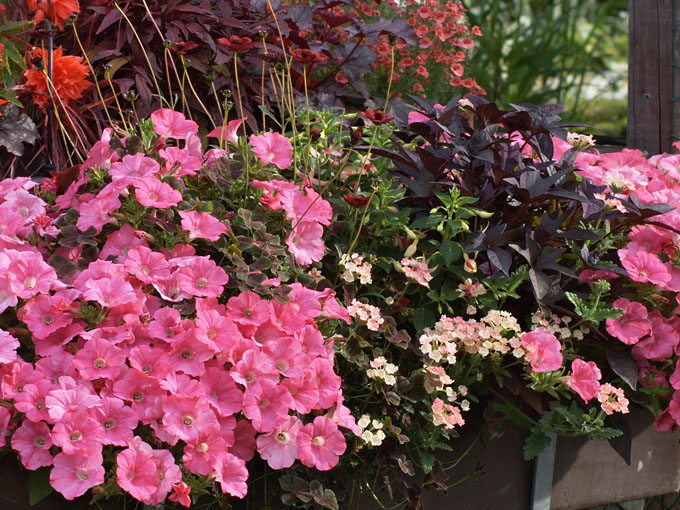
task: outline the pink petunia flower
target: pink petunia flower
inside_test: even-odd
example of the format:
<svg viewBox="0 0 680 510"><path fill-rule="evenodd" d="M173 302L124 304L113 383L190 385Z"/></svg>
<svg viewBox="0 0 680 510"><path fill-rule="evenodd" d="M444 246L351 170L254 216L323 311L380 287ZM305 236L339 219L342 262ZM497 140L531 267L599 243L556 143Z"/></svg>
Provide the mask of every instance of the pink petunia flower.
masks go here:
<svg viewBox="0 0 680 510"><path fill-rule="evenodd" d="M160 480L156 463L153 457L153 451L150 445L144 442L137 435L128 444L128 448L119 453L116 460L117 464L116 473L118 485L136 499L143 501L153 496L156 492L160 484Z"/></svg>
<svg viewBox="0 0 680 510"><path fill-rule="evenodd" d="M650 282L663 287L667 283L671 280L671 274L666 266L657 255L643 251L637 251L633 252L621 248L618 252L622 264L632 279L638 282Z"/></svg>
<svg viewBox="0 0 680 510"><path fill-rule="evenodd" d="M170 266L163 254L153 251L147 247L143 246L139 246L128 251L127 257L124 262L125 270L142 282L148 284L158 279L164 279L170 277Z"/></svg>
<svg viewBox="0 0 680 510"><path fill-rule="evenodd" d="M154 111L150 116L153 123L154 130L158 135L169 138L184 140L197 133L198 129L197 123L191 120L187 120L184 114L180 113L168 108L164 108Z"/></svg>
<svg viewBox="0 0 680 510"><path fill-rule="evenodd" d="M188 441L184 449L183 460L185 468L195 474L208 475L215 471L221 463L223 458L227 452L228 446L227 442L222 436L219 425L215 424L212 428L201 430L194 439Z"/></svg>
<svg viewBox="0 0 680 510"><path fill-rule="evenodd" d="M176 272L176 280L180 287L181 291L191 296L208 297L219 297L223 292L223 286L230 280L222 267L216 265L214 261L208 258L199 257L195 257L190 265L186 265L179 268Z"/></svg>
<svg viewBox="0 0 680 510"><path fill-rule="evenodd" d="M156 179L146 179L135 182L135 197L140 204L146 207L152 207L160 209L166 209L178 205L182 200L182 194L167 183Z"/></svg>
<svg viewBox="0 0 680 510"><path fill-rule="evenodd" d="M165 401L163 408L164 412L163 423L169 433L177 436L184 441L190 441L196 439L201 432L209 429L217 425L216 416L205 400L199 397L185 397L177 395L169 395Z"/></svg>
<svg viewBox="0 0 680 510"><path fill-rule="evenodd" d="M572 373L564 379L566 384L573 390L586 402L597 396L600 385L598 381L601 379L601 372L595 363L591 361L587 362L577 358L572 362L571 369Z"/></svg>
<svg viewBox="0 0 680 510"><path fill-rule="evenodd" d="M286 420L292 400L290 394L286 388L267 379L260 379L252 385L248 387L244 395L243 408L243 414L250 419L253 426L258 432L270 432Z"/></svg>
<svg viewBox="0 0 680 510"><path fill-rule="evenodd" d="M159 151L159 155L165 160L165 164L162 175L171 175L178 178L185 176L194 176L200 169L202 164L201 159L191 154L189 150L176 147L167 147Z"/></svg>
<svg viewBox="0 0 680 510"><path fill-rule="evenodd" d="M120 373L126 360L126 356L122 349L106 340L99 338L94 338L86 342L84 348L77 352L73 361L73 365L78 371L81 377L86 380L105 379L115 380Z"/></svg>
<svg viewBox="0 0 680 510"><path fill-rule="evenodd" d="M298 193L298 188L294 183L275 179L270 181L265 181L253 180L252 185L253 189L264 189L263 194L260 201L264 206L272 210L278 210L282 209L281 199L289 193Z"/></svg>
<svg viewBox="0 0 680 510"><path fill-rule="evenodd" d="M54 425L52 432L52 440L54 444L61 447L64 452L70 455L74 453L78 450L85 450L93 452L101 450L104 437L104 432L97 422L92 419L86 409L74 412L70 412L62 416L60 420Z"/></svg>
<svg viewBox="0 0 680 510"><path fill-rule="evenodd" d="M35 470L44 466L49 466L53 464L53 458L49 451L52 444L50 430L46 423L42 422L23 421L20 427L13 433L11 443L13 449L19 452L21 461L25 468L31 470Z"/></svg>
<svg viewBox="0 0 680 510"><path fill-rule="evenodd" d="M292 466L297 458L298 453L297 436L302 426L300 419L294 416L290 416L287 420L277 427L271 432L258 436L257 441L257 448L262 459L266 460L269 465L272 469L283 469Z"/></svg>
<svg viewBox="0 0 680 510"><path fill-rule="evenodd" d="M54 467L50 473L50 485L57 491L63 495L65 499L70 500L82 495L88 490L96 485L104 483L104 477L105 471L102 464L103 460L102 453L78 450L70 454L63 452L56 455L54 459Z"/></svg>
<svg viewBox="0 0 680 510"><path fill-rule="evenodd" d="M331 469L338 463L339 457L346 450L346 443L343 435L339 430L337 424L330 419L323 416L317 416L312 423L307 424L297 434L298 454L301 461L305 466L315 468L321 471L326 471Z"/></svg>
<svg viewBox="0 0 680 510"><path fill-rule="evenodd" d="M114 182L121 181L124 187L149 179L154 179L160 171L160 166L157 161L147 156L141 152L131 155L127 155L123 157L121 161L112 164L109 173Z"/></svg>
<svg viewBox="0 0 680 510"><path fill-rule="evenodd" d="M288 217L294 225L302 221L307 221L320 223L327 226L330 225L333 213L330 203L324 199L315 191L311 188L305 188L304 194L296 187L292 192L284 193L281 197L281 205L285 211Z"/></svg>
<svg viewBox="0 0 680 510"><path fill-rule="evenodd" d="M238 130L243 123L243 119L235 119L230 121L224 126L219 126L209 132L206 136L209 137L218 138L226 141L235 145L239 144L238 143Z"/></svg>
<svg viewBox="0 0 680 510"><path fill-rule="evenodd" d="M606 320L606 328L608 333L617 338L627 345L631 345L636 344L639 340L650 332L651 328L651 324L648 319L648 312L645 306L638 302L632 302L624 298L620 298L613 302L613 307L625 310L624 314L617 318Z"/></svg>
<svg viewBox="0 0 680 510"><path fill-rule="evenodd" d="M292 148L289 139L279 133L273 133L269 132L261 135L257 135L251 134L250 141L254 154L265 164L271 163L282 170L287 168L291 165Z"/></svg>
<svg viewBox="0 0 680 510"><path fill-rule="evenodd" d="M535 372L542 372L558 370L561 366L563 360L561 352L561 345L558 339L545 328L541 327L530 332L524 333L520 338L521 343L527 352L526 356Z"/></svg>
<svg viewBox="0 0 680 510"><path fill-rule="evenodd" d="M319 223L311 221L302 221L292 230L286 241L286 243L290 251L294 256L296 261L301 265L307 265L322 259L324 255L325 245L322 238L323 232L323 228Z"/></svg>
<svg viewBox="0 0 680 510"><path fill-rule="evenodd" d="M216 470L217 474L216 479L220 484L222 492L226 493L239 498L243 498L247 492L247 485L246 481L248 477L248 471L243 460L227 452L222 459L221 465Z"/></svg>
<svg viewBox="0 0 680 510"><path fill-rule="evenodd" d="M100 406L94 409L94 420L99 423L103 433L102 443L121 446L125 446L133 437L133 430L137 427L139 420L136 413L129 407L125 405L121 399L113 397L103 397Z"/></svg>
<svg viewBox="0 0 680 510"><path fill-rule="evenodd" d="M179 214L182 219L181 223L182 229L190 233L189 238L190 241L197 238L207 239L211 241L217 241L221 235L227 233L227 227L216 218L208 213L203 213L196 211L179 211Z"/></svg>
<svg viewBox="0 0 680 510"><path fill-rule="evenodd" d="M9 333L0 329L0 364L7 364L13 362L17 357L16 349L20 346L19 340L14 337Z"/></svg>

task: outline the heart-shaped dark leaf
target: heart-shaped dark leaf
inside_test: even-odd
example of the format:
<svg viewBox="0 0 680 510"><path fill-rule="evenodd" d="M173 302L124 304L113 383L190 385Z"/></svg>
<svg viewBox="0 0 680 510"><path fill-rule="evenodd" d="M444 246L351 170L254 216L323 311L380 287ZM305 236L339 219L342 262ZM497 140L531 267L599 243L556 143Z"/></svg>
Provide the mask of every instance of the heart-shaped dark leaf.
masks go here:
<svg viewBox="0 0 680 510"><path fill-rule="evenodd" d="M22 156L24 151L24 144L33 144L38 137L38 134L34 122L23 112L16 106L10 103L0 106L0 146L5 147L7 151L16 156Z"/></svg>

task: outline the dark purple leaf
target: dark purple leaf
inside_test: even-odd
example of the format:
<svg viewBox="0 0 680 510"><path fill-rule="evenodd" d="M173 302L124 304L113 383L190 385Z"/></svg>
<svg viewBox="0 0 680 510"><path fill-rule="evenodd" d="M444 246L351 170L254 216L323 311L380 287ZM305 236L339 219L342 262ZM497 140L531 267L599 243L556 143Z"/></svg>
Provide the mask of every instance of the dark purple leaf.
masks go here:
<svg viewBox="0 0 680 510"><path fill-rule="evenodd" d="M5 147L7 151L17 156L22 156L24 151L24 144L33 144L38 137L35 124L21 109L10 103L0 106L0 146Z"/></svg>

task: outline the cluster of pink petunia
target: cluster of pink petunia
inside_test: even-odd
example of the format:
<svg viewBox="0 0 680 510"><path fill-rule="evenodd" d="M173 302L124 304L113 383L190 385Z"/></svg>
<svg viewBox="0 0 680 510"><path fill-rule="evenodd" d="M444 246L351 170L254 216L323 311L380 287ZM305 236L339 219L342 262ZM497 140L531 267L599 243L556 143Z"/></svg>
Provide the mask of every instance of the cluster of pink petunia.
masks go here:
<svg viewBox="0 0 680 510"><path fill-rule="evenodd" d="M675 301L680 304L680 272L677 265L680 236L677 232L680 227L680 210L676 207L680 200L680 154L663 154L645 158L640 151L625 149L621 152L609 154L579 153L575 162L580 174L592 180L595 184L608 187L601 197L609 207L625 210L623 203L634 195L643 204L671 204L676 206L674 210L650 218L658 224L636 226L629 232L627 244L617 251L621 262L632 280L653 290L663 303ZM673 420L680 425L680 369L669 375L664 369L680 352L680 317L678 308L664 315L657 309L650 311L632 295L615 300L613 306L625 311L619 318L606 320L606 328L609 334L632 347L632 353L637 362L640 382L644 385L671 387L675 390L669 408L658 417L657 428L666 430L673 425ZM588 274L583 281L618 278L615 273L587 270ZM625 409L625 402L612 407L610 401L620 402L618 393L615 399L596 394L612 410ZM590 399L596 395L591 388L586 392ZM566 143L562 150L571 148ZM592 385L594 373L589 376Z"/></svg>
<svg viewBox="0 0 680 510"><path fill-rule="evenodd" d="M306 187L302 191L294 184L286 181L274 179L270 181L264 181L254 180L252 184L254 188L263 190L263 194L260 199L261 203L272 210L283 210L294 227L285 242L298 263L302 265L307 265L322 259L324 255L325 245L323 239L323 225L329 226L332 218L332 209L329 203L325 200L311 187Z"/></svg>
<svg viewBox="0 0 680 510"><path fill-rule="evenodd" d="M318 292L292 282L288 303L269 301L248 290L226 297L223 290L230 276L208 256L198 256L192 244L179 244L171 251L153 249L145 235L122 221L120 197L129 197L131 186L140 205L157 209L174 208L183 198L182 189L175 189L163 177L192 175L203 165L209 166L227 151L216 149L202 153L195 123L168 109L152 114L153 126L161 141L184 140L183 148L168 147L161 151L161 163L141 153L119 158L109 145L110 131L97 143L84 167L103 175L107 185L95 196L77 193L92 175L84 170L52 209L32 191L35 184L26 178L0 181L0 313L10 308L24 324L9 331L0 330L0 447L8 441L28 470L51 465L50 484L69 500L104 482L103 448L114 449L117 485L144 504L156 505L168 498L190 506L189 488L182 480L181 467L194 474L213 477L224 492L240 498L247 494L247 463L257 450L273 469L289 467L298 459L306 466L326 471L336 465L347 444L339 426L361 433L343 400L340 377L334 372L333 339L324 339L314 319L321 316L350 320L331 292ZM92 226L98 233L107 222L119 227L107 236L97 260L61 278L52 266L58 257L77 262L84 247L60 247L51 253L43 236L60 237L56 222L70 206L81 212L76 227L83 232ZM290 247L297 259L304 250L294 238L307 228L330 222L330 207L310 189L303 193L279 180L270 200L279 202L296 225ZM179 219L189 241L196 239L218 240L227 227L211 214L179 210ZM19 336L31 340L36 357L19 357ZM318 261L324 248L309 256ZM56 184L45 180L44 189Z"/></svg>

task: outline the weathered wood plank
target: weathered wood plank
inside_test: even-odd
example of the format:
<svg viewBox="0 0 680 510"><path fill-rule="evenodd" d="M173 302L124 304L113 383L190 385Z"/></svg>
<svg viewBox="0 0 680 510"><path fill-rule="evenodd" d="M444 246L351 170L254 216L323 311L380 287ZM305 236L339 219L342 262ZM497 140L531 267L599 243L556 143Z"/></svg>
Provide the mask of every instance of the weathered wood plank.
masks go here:
<svg viewBox="0 0 680 510"><path fill-rule="evenodd" d="M630 23L629 28L629 82L628 105L628 145L655 154L661 152L660 105L659 75L660 71L659 50L659 40L661 36L659 23L661 3L665 0L629 0Z"/></svg>

